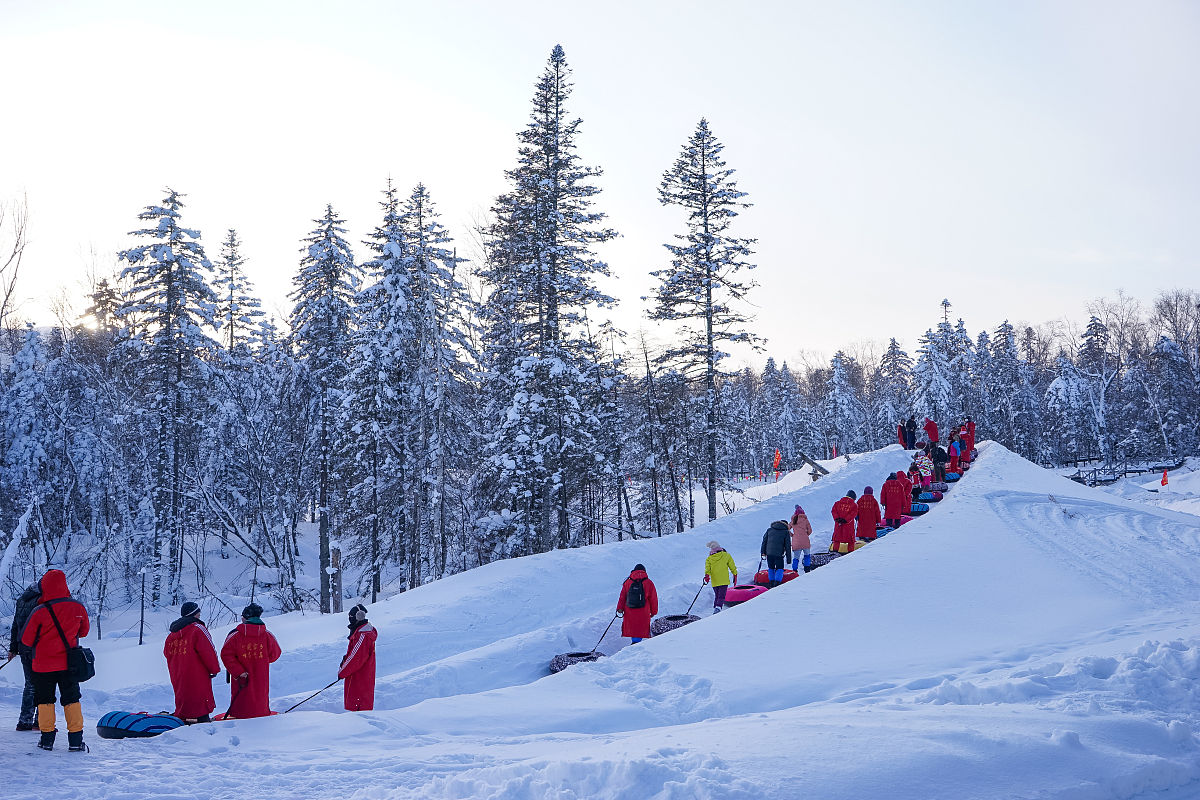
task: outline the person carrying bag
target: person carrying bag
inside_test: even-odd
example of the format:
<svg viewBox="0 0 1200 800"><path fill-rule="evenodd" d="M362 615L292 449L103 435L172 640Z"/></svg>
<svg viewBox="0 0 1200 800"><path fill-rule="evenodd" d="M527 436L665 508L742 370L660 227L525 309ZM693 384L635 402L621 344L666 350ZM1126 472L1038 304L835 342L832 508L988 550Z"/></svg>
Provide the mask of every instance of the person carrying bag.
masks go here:
<svg viewBox="0 0 1200 800"><path fill-rule="evenodd" d="M79 639L86 636L90 629L89 617L83 604L71 598L64 573L56 568L46 572L39 583L41 593L38 606L31 615L21 636L21 643L32 649L35 699L41 736L37 747L52 751L56 733L56 720L54 707L56 687L67 723L69 751L86 753L87 747L83 741L83 717L80 704L81 695L79 684L95 675L91 650L79 646Z"/></svg>

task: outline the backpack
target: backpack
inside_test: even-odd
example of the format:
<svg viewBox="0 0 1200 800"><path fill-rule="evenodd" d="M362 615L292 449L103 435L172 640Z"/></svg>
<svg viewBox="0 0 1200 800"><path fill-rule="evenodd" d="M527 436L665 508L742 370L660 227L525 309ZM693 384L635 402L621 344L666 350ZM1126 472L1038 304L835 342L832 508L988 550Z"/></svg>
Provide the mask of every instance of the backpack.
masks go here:
<svg viewBox="0 0 1200 800"><path fill-rule="evenodd" d="M626 607L635 609L644 607L646 603L646 595L643 583L644 579L640 578L632 580L631 584L627 592L626 601Z"/></svg>

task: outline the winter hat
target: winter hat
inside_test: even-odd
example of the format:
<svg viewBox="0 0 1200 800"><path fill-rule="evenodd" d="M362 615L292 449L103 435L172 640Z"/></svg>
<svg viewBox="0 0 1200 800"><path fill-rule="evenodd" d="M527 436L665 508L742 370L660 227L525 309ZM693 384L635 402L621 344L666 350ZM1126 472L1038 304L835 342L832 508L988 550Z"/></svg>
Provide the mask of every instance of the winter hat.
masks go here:
<svg viewBox="0 0 1200 800"><path fill-rule="evenodd" d="M794 514L801 514L805 513L801 505L797 504L796 503L794 511Z"/></svg>
<svg viewBox="0 0 1200 800"><path fill-rule="evenodd" d="M243 619L247 619L260 617L263 612L263 608L257 604L252 602L244 608L241 615Z"/></svg>
<svg viewBox="0 0 1200 800"><path fill-rule="evenodd" d="M888 479L888 480L892 480L896 479L896 473L894 472L889 474Z"/></svg>
<svg viewBox="0 0 1200 800"><path fill-rule="evenodd" d="M707 546L711 551L715 552L722 549L718 542L715 540L707 542Z"/></svg>
<svg viewBox="0 0 1200 800"><path fill-rule="evenodd" d="M873 495L873 487L869 486L867 486L864 490L864 494L867 495Z"/></svg>
<svg viewBox="0 0 1200 800"><path fill-rule="evenodd" d="M183 603L180 610L180 617L187 617L195 615L200 612L200 608L198 604L192 601L188 601Z"/></svg>
<svg viewBox="0 0 1200 800"><path fill-rule="evenodd" d="M852 499L857 499L857 495L855 491L853 490L848 490L846 494L846 496Z"/></svg>
<svg viewBox="0 0 1200 800"><path fill-rule="evenodd" d="M640 563L637 563L634 568L633 571L646 571L646 569L644 565Z"/></svg>
<svg viewBox="0 0 1200 800"><path fill-rule="evenodd" d="M357 604L349 610L348 615L350 623L366 621L368 612L365 606L361 604Z"/></svg>

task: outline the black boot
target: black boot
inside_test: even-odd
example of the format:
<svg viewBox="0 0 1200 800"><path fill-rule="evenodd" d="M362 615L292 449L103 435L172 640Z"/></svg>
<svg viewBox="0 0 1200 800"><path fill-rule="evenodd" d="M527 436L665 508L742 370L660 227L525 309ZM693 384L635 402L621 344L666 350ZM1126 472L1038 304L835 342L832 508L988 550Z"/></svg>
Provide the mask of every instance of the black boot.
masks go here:
<svg viewBox="0 0 1200 800"><path fill-rule="evenodd" d="M69 752L90 752L83 740L83 731L68 731L68 748Z"/></svg>
<svg viewBox="0 0 1200 800"><path fill-rule="evenodd" d="M52 750L56 734L56 729L49 732L42 732L37 746L41 749L46 750Z"/></svg>

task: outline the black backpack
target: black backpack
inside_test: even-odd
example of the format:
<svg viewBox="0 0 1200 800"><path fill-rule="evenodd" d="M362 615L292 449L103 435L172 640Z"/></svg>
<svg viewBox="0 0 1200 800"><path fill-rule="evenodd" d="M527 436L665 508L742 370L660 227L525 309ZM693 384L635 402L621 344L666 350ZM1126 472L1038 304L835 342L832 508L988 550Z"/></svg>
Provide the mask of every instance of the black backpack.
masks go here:
<svg viewBox="0 0 1200 800"><path fill-rule="evenodd" d="M643 584L644 578L633 579L627 592L626 603L626 608L641 608L645 606L646 602L646 594Z"/></svg>

